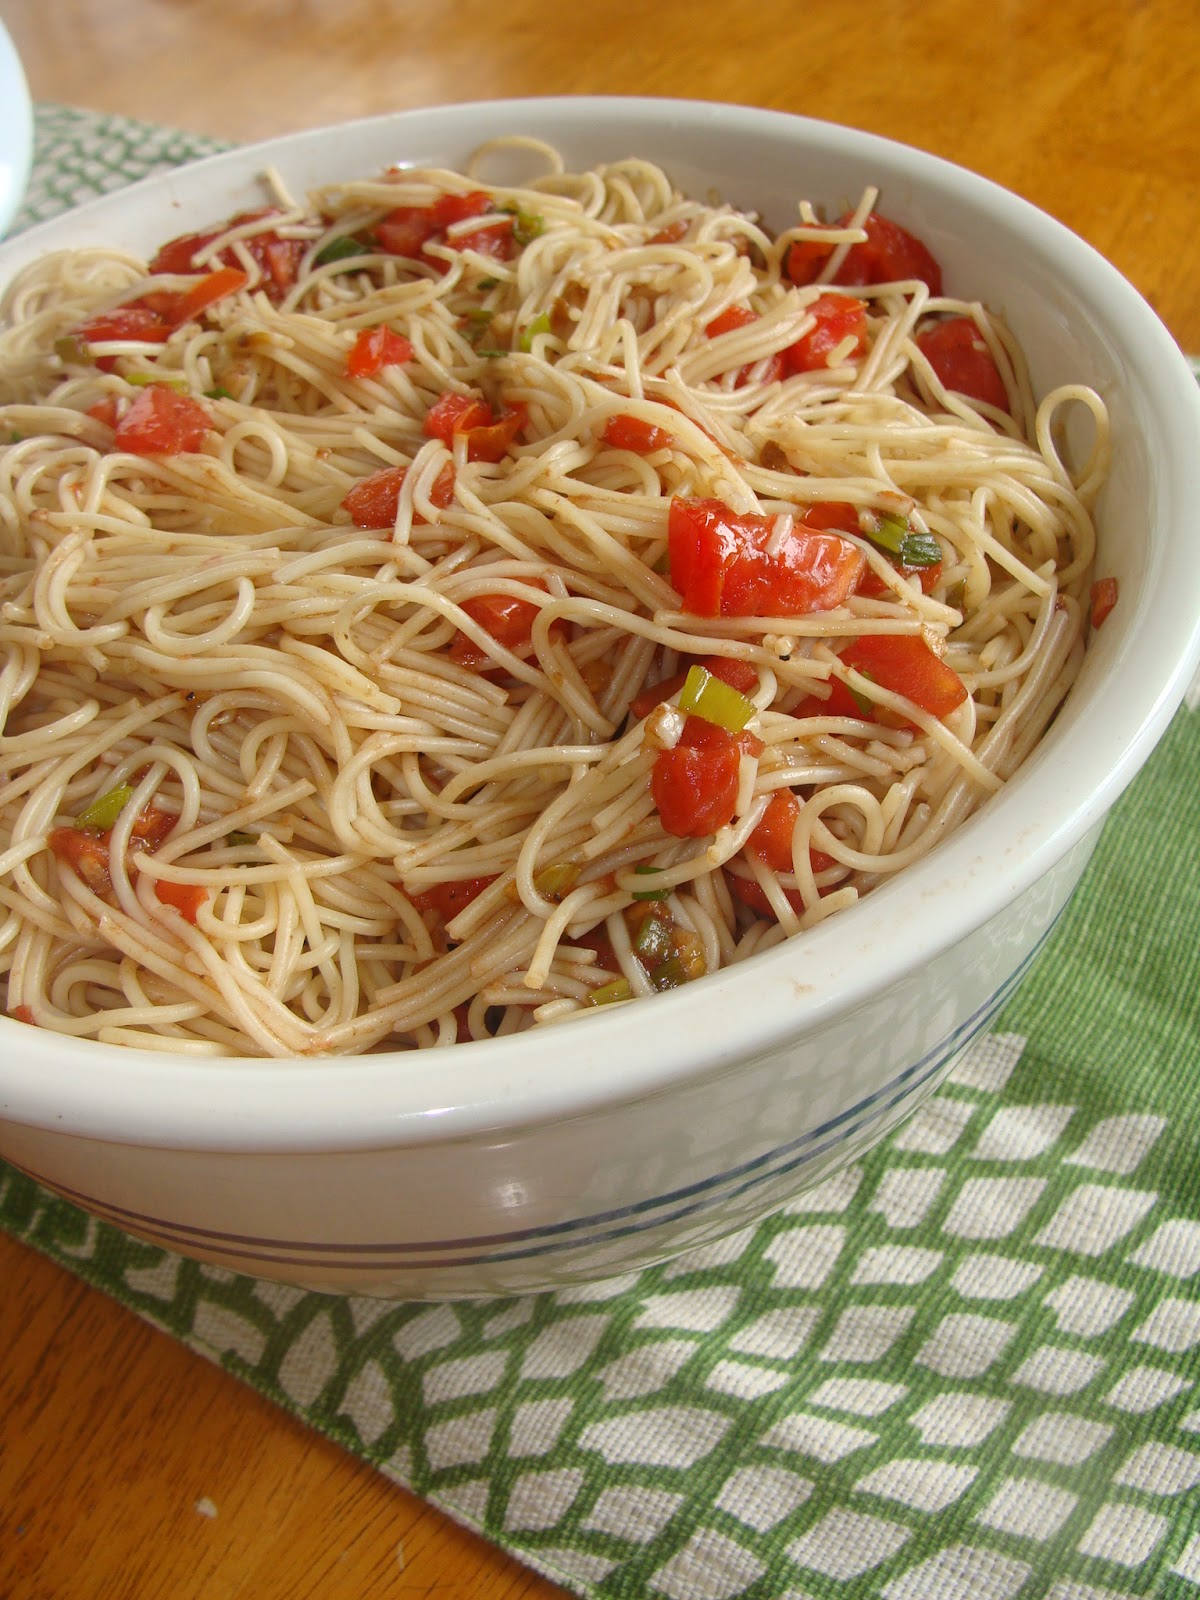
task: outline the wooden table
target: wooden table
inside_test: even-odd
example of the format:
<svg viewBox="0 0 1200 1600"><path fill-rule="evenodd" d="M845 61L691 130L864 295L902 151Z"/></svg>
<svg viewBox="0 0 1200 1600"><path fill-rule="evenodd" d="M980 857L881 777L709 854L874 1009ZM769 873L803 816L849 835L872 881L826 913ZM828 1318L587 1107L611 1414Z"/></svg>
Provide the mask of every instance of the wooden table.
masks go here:
<svg viewBox="0 0 1200 1600"><path fill-rule="evenodd" d="M858 0L766 0L747 8L694 0L607 0L601 8L520 1L417 6L374 0L0 0L0 12L26 64L33 95L241 140L418 104L530 94L624 91L752 102L862 126L953 158L1024 194L1086 237L1139 285L1185 348L1200 351L1200 146L1194 112L1200 72L1200 16L1194 0L1055 0ZM554 1596L558 1591L38 1256L0 1236L0 1593L8 1600L202 1600L424 1595L492 1600Z"/></svg>

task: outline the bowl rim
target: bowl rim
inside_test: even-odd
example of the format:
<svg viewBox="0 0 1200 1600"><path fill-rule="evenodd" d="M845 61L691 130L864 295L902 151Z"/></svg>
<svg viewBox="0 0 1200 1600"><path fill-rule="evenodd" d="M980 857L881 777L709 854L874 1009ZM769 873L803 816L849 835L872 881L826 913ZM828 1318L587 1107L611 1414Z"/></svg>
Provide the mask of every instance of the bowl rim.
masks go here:
<svg viewBox="0 0 1200 1600"><path fill-rule="evenodd" d="M34 139L33 110L26 78L19 55L2 18L0 18L0 237L12 222L23 200L31 171Z"/></svg>
<svg viewBox="0 0 1200 1600"><path fill-rule="evenodd" d="M1120 729L1098 740L1105 710L1096 703L1036 748L1018 776L924 858L868 898L797 938L677 993L657 996L653 1013L638 1005L503 1039L457 1044L439 1050L435 1105L424 1072L404 1071L427 1051L316 1059L188 1058L54 1035L0 1016L0 1118L119 1142L184 1148L329 1149L446 1140L541 1123L652 1095L778 1048L793 1036L810 1036L902 980L913 964L913 939L897 939L883 910L899 897L925 906L920 959L933 960L997 915L1096 827L1163 733L1200 659L1200 576L1178 536L1163 543L1128 632L1138 676L1125 666L1126 707ZM59 248L79 228L170 190L247 177L334 136L346 153L346 173L355 172L355 149L421 127L463 143L463 127L499 120L546 137L565 124L705 125L735 139L822 143L883 174L930 186L992 215L1036 254L1082 284L1152 412L1160 440L1160 520L1181 528L1200 499L1200 466L1193 463L1200 431L1200 391L1174 341L1142 296L1098 252L1056 220L995 182L935 155L859 129L773 110L700 100L611 95L534 97L412 109L282 136L214 155L93 200L0 246L0 280L43 248ZM1002 847L1002 861L983 854L991 832ZM562 1073L560 1042L568 1045L574 1070ZM286 1096L276 1079L287 1070Z"/></svg>

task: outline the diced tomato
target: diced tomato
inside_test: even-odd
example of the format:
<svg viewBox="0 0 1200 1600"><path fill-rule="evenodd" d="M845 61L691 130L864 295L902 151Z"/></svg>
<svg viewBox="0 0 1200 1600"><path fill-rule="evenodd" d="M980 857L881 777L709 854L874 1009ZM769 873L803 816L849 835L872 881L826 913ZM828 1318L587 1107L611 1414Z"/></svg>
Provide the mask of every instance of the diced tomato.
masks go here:
<svg viewBox="0 0 1200 1600"><path fill-rule="evenodd" d="M820 501L811 503L804 511L801 518L806 527L819 530L836 531L858 536L861 532L858 507L848 502L838 502Z"/></svg>
<svg viewBox="0 0 1200 1600"><path fill-rule="evenodd" d="M648 454L667 447L673 442L673 435L667 430L630 414L623 413L609 416L602 435L606 443L616 448L629 450L641 454Z"/></svg>
<svg viewBox="0 0 1200 1600"><path fill-rule="evenodd" d="M53 828L48 835L49 846L58 859L69 864L94 893L103 894L111 888L110 863L111 829L100 831L72 826ZM130 837L130 851L145 850L152 852L163 842L178 820L177 815L147 806L135 819Z"/></svg>
<svg viewBox="0 0 1200 1600"><path fill-rule="evenodd" d="M459 194L448 193L441 196L430 209L431 219L436 230L444 230L460 222L483 215L492 209L492 197L483 190Z"/></svg>
<svg viewBox="0 0 1200 1600"><path fill-rule="evenodd" d="M281 239L275 230L263 230L239 242L260 269L264 287L270 298L279 299L294 284L306 246L303 240ZM264 208L235 215L220 227L179 237L162 246L148 267L152 274L187 274L197 270L193 258L226 231L280 215L278 208ZM219 266L238 268L239 258L232 244L214 258Z"/></svg>
<svg viewBox="0 0 1200 1600"><path fill-rule="evenodd" d="M743 365L738 371L734 381L734 388L744 387L750 380L756 368L760 368L756 378L763 382L775 382L786 374L784 353L775 352L760 360ZM759 315L745 307L730 306L706 325L706 335L714 337L746 327L759 320Z"/></svg>
<svg viewBox="0 0 1200 1600"><path fill-rule="evenodd" d="M828 681L829 694L825 699L811 694L795 706L792 714L799 719L818 717L842 717L871 720L870 709L859 704L847 684L842 679L832 678Z"/></svg>
<svg viewBox="0 0 1200 1600"><path fill-rule="evenodd" d="M892 564L903 577L909 580L916 578L923 593L931 593L936 587L941 578L943 569L942 563L938 562L928 566L916 567L894 560ZM891 593L888 586L872 567L867 566L864 571L856 593L867 598L876 598Z"/></svg>
<svg viewBox="0 0 1200 1600"><path fill-rule="evenodd" d="M689 228L689 223L683 219L679 219L667 225L646 241L649 246L665 245L677 243L685 237Z"/></svg>
<svg viewBox="0 0 1200 1600"><path fill-rule="evenodd" d="M816 240L796 240L789 245L784 266L784 274L795 286L808 286L818 277L833 251L832 245Z"/></svg>
<svg viewBox="0 0 1200 1600"><path fill-rule="evenodd" d="M761 819L749 837L748 846L768 867L777 872L791 872L793 867L792 838L800 812L800 804L792 789L779 789L772 794Z"/></svg>
<svg viewBox="0 0 1200 1600"><path fill-rule="evenodd" d="M119 419L121 409L119 400L116 395L108 394L100 401L85 409L87 415L111 428L115 428Z"/></svg>
<svg viewBox="0 0 1200 1600"><path fill-rule="evenodd" d="M714 338L747 326L759 320L759 316L747 307L729 306L704 326L707 337Z"/></svg>
<svg viewBox="0 0 1200 1600"><path fill-rule="evenodd" d="M494 875L447 881L435 884L417 893L409 894L409 898L419 911L433 913L443 925L451 920L485 890L495 879Z"/></svg>
<svg viewBox="0 0 1200 1600"><path fill-rule="evenodd" d="M933 296L942 294L942 276L939 264L924 244L912 234L890 219L873 212L864 219L862 226L867 236L864 241L850 246L832 280L839 285L872 285L916 279L925 283ZM841 219L844 226L852 219L848 214Z"/></svg>
<svg viewBox="0 0 1200 1600"><path fill-rule="evenodd" d="M1092 585L1090 599L1090 621L1092 629L1098 629L1103 623L1114 608L1118 599L1118 580L1110 576L1098 580Z"/></svg>
<svg viewBox="0 0 1200 1600"><path fill-rule="evenodd" d="M527 408L522 404L513 404L509 409L497 417L489 424L476 426L466 430L468 460L494 463L502 460L527 421Z"/></svg>
<svg viewBox="0 0 1200 1600"><path fill-rule="evenodd" d="M439 229L430 207L403 206L390 211L376 226L374 230L379 247L383 252L416 260L421 258L424 246Z"/></svg>
<svg viewBox="0 0 1200 1600"><path fill-rule="evenodd" d="M384 325L360 331L347 357L346 375L355 378L372 377L389 365L403 365L413 358L414 349L408 338Z"/></svg>
<svg viewBox="0 0 1200 1600"><path fill-rule="evenodd" d="M132 304L97 313L88 319L75 331L88 345L110 341L123 340L151 343L162 343L169 337L170 327L160 314L144 305Z"/></svg>
<svg viewBox="0 0 1200 1600"><path fill-rule="evenodd" d="M466 435L468 460L490 462L500 461L527 420L527 411L523 405L515 405L496 418L487 402L480 397L448 391L439 398L426 414L422 428L427 436L439 438L451 448L456 435Z"/></svg>
<svg viewBox="0 0 1200 1600"><path fill-rule="evenodd" d="M500 645L519 657L530 651L532 628L540 609L536 603L508 595L496 594L476 596L463 602L463 610ZM489 670L496 665L495 660L459 629L451 642L449 654L456 663L474 671Z"/></svg>
<svg viewBox="0 0 1200 1600"><path fill-rule="evenodd" d="M685 718L684 728L678 744L692 748L722 749L731 743L739 753L759 757L765 748L763 741L755 734L746 729L733 733L701 716L690 715Z"/></svg>
<svg viewBox="0 0 1200 1600"><path fill-rule="evenodd" d="M668 540L672 582L681 595L685 609L700 616L801 615L837 607L853 592L866 562L862 550L838 534L809 527L804 520L795 521L775 552L767 552L777 527L775 517L735 513L720 500L674 497L669 507Z"/></svg>
<svg viewBox="0 0 1200 1600"><path fill-rule="evenodd" d="M917 333L915 342L946 389L1009 412L1010 406L1007 390L992 353L974 321L970 317L959 316L932 323Z"/></svg>
<svg viewBox="0 0 1200 1600"><path fill-rule="evenodd" d="M507 216L485 226L467 231L457 231L447 234L444 241L450 247L457 250L471 250L490 259L505 261L511 259L518 247L514 234L514 218Z"/></svg>
<svg viewBox="0 0 1200 1600"><path fill-rule="evenodd" d="M711 674L743 694L748 695L757 687L759 680L758 670L749 662L722 656L708 656L700 663Z"/></svg>
<svg viewBox="0 0 1200 1600"><path fill-rule="evenodd" d="M469 432L474 428L488 425L492 420L491 408L481 397L449 391L443 393L426 414L422 429L428 437L440 438L448 447L452 446L454 435L459 432Z"/></svg>
<svg viewBox="0 0 1200 1600"><path fill-rule="evenodd" d="M366 529L388 528L395 523L401 490L408 471L406 466L393 466L380 469L354 485L341 503L356 526ZM455 490L455 472L452 463L446 463L434 481L429 497L434 506L444 509L452 503Z"/></svg>
<svg viewBox="0 0 1200 1600"><path fill-rule="evenodd" d="M681 744L657 753L651 773L651 791L664 831L678 837L705 837L730 822L734 815L739 778L740 754L736 744L730 739L723 744L707 747Z"/></svg>
<svg viewBox="0 0 1200 1600"><path fill-rule="evenodd" d="M837 294L821 294L807 309L817 319L814 327L783 351L783 359L786 372L792 374L827 368L829 355L850 337L855 343L843 359L850 359L864 353L867 347L866 304L855 297Z"/></svg>
<svg viewBox="0 0 1200 1600"><path fill-rule="evenodd" d="M842 662L891 692L904 696L932 716L942 719L967 699L967 688L957 674L931 648L922 635L866 634L855 640L840 653Z"/></svg>
<svg viewBox="0 0 1200 1600"><path fill-rule="evenodd" d="M157 879L154 885L155 895L161 902L177 909L190 924L196 925L199 908L208 900L208 890L202 886L175 882L164 879Z"/></svg>
<svg viewBox="0 0 1200 1600"><path fill-rule="evenodd" d="M142 456L171 455L198 451L212 426L207 412L196 401L165 386L154 384L141 389L115 426L114 449Z"/></svg>

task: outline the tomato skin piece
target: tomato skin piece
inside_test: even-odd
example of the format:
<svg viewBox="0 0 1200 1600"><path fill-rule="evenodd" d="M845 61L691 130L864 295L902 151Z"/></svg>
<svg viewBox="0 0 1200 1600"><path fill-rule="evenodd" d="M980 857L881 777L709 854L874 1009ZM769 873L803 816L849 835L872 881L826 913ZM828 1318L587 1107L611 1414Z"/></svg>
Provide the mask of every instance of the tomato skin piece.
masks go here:
<svg viewBox="0 0 1200 1600"><path fill-rule="evenodd" d="M616 448L624 449L645 455L670 446L674 437L668 430L627 413L622 413L609 416L603 431L604 442Z"/></svg>
<svg viewBox="0 0 1200 1600"><path fill-rule="evenodd" d="M828 368L828 356L850 336L856 341L845 360L851 360L865 353L867 345L866 304L855 297L836 294L821 294L807 309L817 319L814 327L782 352L785 371L790 375Z"/></svg>
<svg viewBox="0 0 1200 1600"><path fill-rule="evenodd" d="M1008 393L992 353L972 318L961 315L933 323L917 333L915 343L927 360L944 388L1010 413L1011 409Z"/></svg>
<svg viewBox="0 0 1200 1600"><path fill-rule="evenodd" d="M863 286L915 279L923 281L934 297L942 294L942 274L939 264L921 240L887 217L871 212L863 221L862 226L867 236L865 241L850 246L832 281L841 286ZM841 219L842 226L851 222L851 213Z"/></svg>
<svg viewBox="0 0 1200 1600"><path fill-rule="evenodd" d="M115 340L127 340L148 343L162 343L169 337L171 328L159 313L147 306L134 303L95 314L79 326L76 332L87 345Z"/></svg>
<svg viewBox="0 0 1200 1600"><path fill-rule="evenodd" d="M409 469L402 465L383 468L354 484L341 503L341 507L349 513L355 526L365 529L380 529L390 527L395 523L401 491ZM443 510L453 502L455 489L455 471L452 463L446 463L434 481L429 496L431 504ZM423 520L417 515L414 520Z"/></svg>
<svg viewBox="0 0 1200 1600"><path fill-rule="evenodd" d="M431 885L418 893L409 893L408 898L419 911L433 913L444 926L496 880L493 875L467 879L451 880Z"/></svg>
<svg viewBox="0 0 1200 1600"><path fill-rule="evenodd" d="M536 603L505 594L476 596L463 602L462 609L501 646L517 656L523 656L530 650L532 629L541 608ZM450 659L472 671L486 671L492 669L498 664L466 634L458 629L449 648Z"/></svg>
<svg viewBox="0 0 1200 1600"><path fill-rule="evenodd" d="M1095 581L1091 587L1090 600L1090 624L1093 629L1098 629L1115 607L1118 599L1118 582L1115 577L1109 576Z"/></svg>
<svg viewBox="0 0 1200 1600"><path fill-rule="evenodd" d="M167 456L198 451L211 428L211 422L207 412L194 400L163 385L152 384L142 388L115 426L113 449L145 457L162 455Z"/></svg>
<svg viewBox="0 0 1200 1600"><path fill-rule="evenodd" d="M347 357L345 375L355 378L373 377L388 366L405 364L413 358L414 348L409 339L384 325L360 331Z"/></svg>
<svg viewBox="0 0 1200 1600"><path fill-rule="evenodd" d="M198 910L208 899L208 890L203 886L176 882L164 879L157 879L154 884L155 895L162 903L172 906L193 926L197 924Z"/></svg>
<svg viewBox="0 0 1200 1600"><path fill-rule="evenodd" d="M962 680L930 647L921 635L867 634L855 640L841 652L841 661L887 690L905 697L934 717L942 719L967 699L967 689Z"/></svg>
<svg viewBox="0 0 1200 1600"><path fill-rule="evenodd" d="M740 753L735 743L729 739L726 744L708 748L682 743L657 753L651 772L651 791L664 830L678 838L706 837L731 821L734 814L739 779Z"/></svg>
<svg viewBox="0 0 1200 1600"><path fill-rule="evenodd" d="M506 411L489 423L466 429L468 460L495 463L502 460L527 421L527 408L522 404L514 404Z"/></svg>
<svg viewBox="0 0 1200 1600"><path fill-rule="evenodd" d="M210 273L172 302L168 302L164 310L171 327L180 326L196 319L200 313L220 300L246 287L250 279L244 270L235 266L223 266Z"/></svg>
<svg viewBox="0 0 1200 1600"><path fill-rule="evenodd" d="M491 408L481 397L448 391L443 393L426 414L422 428L427 437L440 438L449 448L453 446L454 434L461 432L468 433L478 427L490 425L493 420Z"/></svg>
<svg viewBox="0 0 1200 1600"><path fill-rule="evenodd" d="M837 533L813 528L801 517L774 554L766 551L775 531L776 518L752 514L736 514L720 500L675 497L670 501L668 539L672 583L680 593L686 610L701 616L804 615L838 606L852 593L866 564L862 550Z"/></svg>

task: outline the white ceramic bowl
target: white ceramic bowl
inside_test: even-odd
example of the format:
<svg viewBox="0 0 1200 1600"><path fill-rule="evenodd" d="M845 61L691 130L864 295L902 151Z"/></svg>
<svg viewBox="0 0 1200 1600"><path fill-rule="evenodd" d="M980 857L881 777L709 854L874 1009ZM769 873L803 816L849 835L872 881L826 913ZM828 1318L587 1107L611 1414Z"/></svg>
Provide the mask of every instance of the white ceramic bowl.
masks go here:
<svg viewBox="0 0 1200 1600"><path fill-rule="evenodd" d="M0 278L37 251L108 239L142 249L252 203L260 169L273 162L295 191L398 161L459 163L486 137L518 131L553 140L573 165L638 153L663 163L682 185L785 219L800 192L832 207L878 183L886 211L924 237L944 265L948 289L977 296L1008 317L1029 353L1038 390L1072 377L1097 387L1112 408L1116 462L1100 514L1101 570L1118 576L1121 601L1093 645L1067 707L1017 778L932 854L850 910L747 964L676 992L557 1028L415 1056L315 1062L189 1062L66 1039L0 1019L0 1154L88 1208L145 1237L242 1271L323 1288L428 1297L528 1291L642 1265L752 1221L866 1147L918 1104L1014 989L1076 885L1107 811L1158 740L1200 656L1200 565L1195 561L1194 512L1200 501L1200 397L1184 360L1144 300L1086 244L1018 198L939 159L859 132L765 111L687 102L625 99L547 99L417 111L272 142L143 183L21 237L0 254Z"/></svg>
<svg viewBox="0 0 1200 1600"><path fill-rule="evenodd" d="M4 233L20 205L29 178L33 140L32 110L26 81L18 55L2 20L0 20L0 237Z"/></svg>

